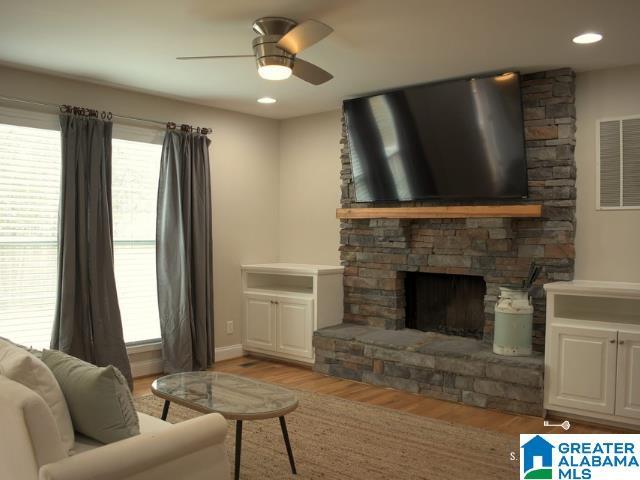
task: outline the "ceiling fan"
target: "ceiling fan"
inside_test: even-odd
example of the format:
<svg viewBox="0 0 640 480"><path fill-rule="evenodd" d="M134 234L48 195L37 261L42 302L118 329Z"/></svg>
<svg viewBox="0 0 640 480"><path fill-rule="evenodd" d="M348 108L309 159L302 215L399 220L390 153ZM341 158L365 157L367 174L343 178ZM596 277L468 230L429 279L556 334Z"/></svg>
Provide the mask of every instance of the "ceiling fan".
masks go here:
<svg viewBox="0 0 640 480"><path fill-rule="evenodd" d="M314 85L319 85L333 79L332 75L321 68L297 57L300 52L321 40L333 32L332 28L318 21L310 19L299 24L295 21L284 17L263 17L254 22L252 28L259 36L252 41L254 55L228 55L181 57L177 57L178 60L189 60L235 58L256 58L259 76L268 80L283 80L293 75Z"/></svg>

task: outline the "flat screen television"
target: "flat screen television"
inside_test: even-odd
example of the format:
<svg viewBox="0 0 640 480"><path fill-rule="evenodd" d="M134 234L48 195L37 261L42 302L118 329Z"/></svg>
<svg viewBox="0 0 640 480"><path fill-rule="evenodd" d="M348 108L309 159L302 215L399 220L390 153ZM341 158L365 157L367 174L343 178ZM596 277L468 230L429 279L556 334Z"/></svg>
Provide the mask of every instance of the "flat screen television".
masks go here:
<svg viewBox="0 0 640 480"><path fill-rule="evenodd" d="M380 202L440 199L491 199L522 198L527 196L527 178L522 107L519 75L514 73L450 81L411 87L343 101L357 202Z"/></svg>

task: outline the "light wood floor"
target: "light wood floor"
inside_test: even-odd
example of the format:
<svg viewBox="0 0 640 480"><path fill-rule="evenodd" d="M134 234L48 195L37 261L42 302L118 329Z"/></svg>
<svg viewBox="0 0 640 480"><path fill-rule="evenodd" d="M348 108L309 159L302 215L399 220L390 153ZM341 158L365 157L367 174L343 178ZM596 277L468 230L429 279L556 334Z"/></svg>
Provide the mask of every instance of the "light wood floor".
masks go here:
<svg viewBox="0 0 640 480"><path fill-rule="evenodd" d="M418 415L460 424L516 435L522 433L564 433L562 429L544 427L542 418L505 413L493 410L483 409L429 398L419 395L328 376L314 372L309 368L253 357L245 357L219 362L210 370L236 374L297 389L340 397L348 400L381 406ZM583 424L573 422L569 433L599 433L622 432L622 430ZM137 378L134 383L134 397L150 394L150 386L156 376Z"/></svg>

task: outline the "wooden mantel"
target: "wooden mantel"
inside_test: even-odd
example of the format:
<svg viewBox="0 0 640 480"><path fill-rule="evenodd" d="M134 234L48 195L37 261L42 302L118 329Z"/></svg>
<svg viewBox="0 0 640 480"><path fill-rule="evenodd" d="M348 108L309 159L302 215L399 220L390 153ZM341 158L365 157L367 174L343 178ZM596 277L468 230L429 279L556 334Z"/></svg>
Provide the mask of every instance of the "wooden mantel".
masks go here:
<svg viewBox="0 0 640 480"><path fill-rule="evenodd" d="M414 219L437 218L471 218L494 217L542 217L542 204L517 204L515 205L489 205L483 206L473 205L415 207L398 207L382 208L378 207L360 208L340 208L336 210L336 218L341 219Z"/></svg>

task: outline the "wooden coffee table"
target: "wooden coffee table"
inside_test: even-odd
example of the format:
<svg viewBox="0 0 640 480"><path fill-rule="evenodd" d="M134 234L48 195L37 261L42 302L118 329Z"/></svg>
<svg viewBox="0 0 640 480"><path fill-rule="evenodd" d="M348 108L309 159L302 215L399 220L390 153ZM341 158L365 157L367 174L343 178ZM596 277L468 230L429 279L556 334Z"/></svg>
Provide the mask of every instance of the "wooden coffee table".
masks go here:
<svg viewBox="0 0 640 480"><path fill-rule="evenodd" d="M297 474L284 416L298 407L297 397L290 391L274 385L231 374L204 371L179 373L161 377L154 381L151 387L153 394L165 400L161 419L166 420L171 401L175 403L202 413L219 413L227 419L236 421L235 468L234 479L239 479L243 421L266 419L278 417L283 435L292 473Z"/></svg>

